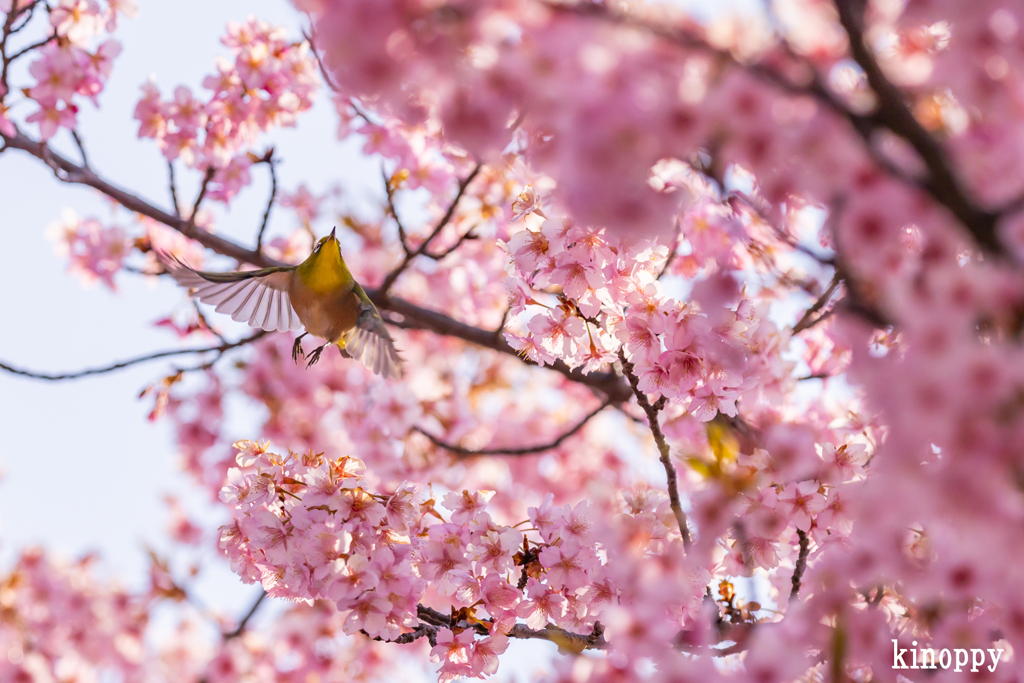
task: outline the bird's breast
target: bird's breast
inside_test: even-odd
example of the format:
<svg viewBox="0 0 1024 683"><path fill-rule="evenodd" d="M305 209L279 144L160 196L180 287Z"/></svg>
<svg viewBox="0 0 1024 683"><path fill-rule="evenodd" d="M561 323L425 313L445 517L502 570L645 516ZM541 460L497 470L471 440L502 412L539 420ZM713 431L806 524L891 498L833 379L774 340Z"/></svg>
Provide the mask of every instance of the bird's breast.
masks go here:
<svg viewBox="0 0 1024 683"><path fill-rule="evenodd" d="M307 332L330 342L336 342L357 323L360 312L359 300L351 285L333 291L319 292L306 285L299 277L294 277L289 288L289 296L294 309Z"/></svg>

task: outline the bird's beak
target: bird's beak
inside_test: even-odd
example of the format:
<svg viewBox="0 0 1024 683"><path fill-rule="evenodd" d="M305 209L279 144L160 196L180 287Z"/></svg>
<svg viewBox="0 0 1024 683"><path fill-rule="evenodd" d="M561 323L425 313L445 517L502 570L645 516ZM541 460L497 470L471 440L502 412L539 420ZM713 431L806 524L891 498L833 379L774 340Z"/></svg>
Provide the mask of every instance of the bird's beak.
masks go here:
<svg viewBox="0 0 1024 683"><path fill-rule="evenodd" d="M332 231L329 236L329 240L333 241L336 240L335 233L336 229L336 225L332 230Z"/></svg>

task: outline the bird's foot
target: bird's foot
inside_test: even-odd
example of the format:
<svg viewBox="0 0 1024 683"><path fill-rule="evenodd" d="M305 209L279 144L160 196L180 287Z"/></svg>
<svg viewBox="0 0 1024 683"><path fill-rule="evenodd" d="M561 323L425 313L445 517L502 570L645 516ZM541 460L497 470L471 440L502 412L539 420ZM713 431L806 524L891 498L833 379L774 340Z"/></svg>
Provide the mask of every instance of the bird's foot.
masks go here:
<svg viewBox="0 0 1024 683"><path fill-rule="evenodd" d="M308 368L317 363L323 350L329 344L324 344L311 352L308 357L309 359L306 366Z"/></svg>
<svg viewBox="0 0 1024 683"><path fill-rule="evenodd" d="M306 336L306 332L295 339L293 346L292 351L293 362L297 364L300 356L305 358L305 354L302 347L301 341L304 336Z"/></svg>

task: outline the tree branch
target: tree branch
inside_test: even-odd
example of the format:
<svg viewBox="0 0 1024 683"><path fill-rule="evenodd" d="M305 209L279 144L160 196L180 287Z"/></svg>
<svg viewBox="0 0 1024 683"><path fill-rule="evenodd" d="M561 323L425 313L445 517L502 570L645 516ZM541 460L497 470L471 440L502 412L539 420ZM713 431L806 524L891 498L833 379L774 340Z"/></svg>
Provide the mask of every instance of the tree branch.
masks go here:
<svg viewBox="0 0 1024 683"><path fill-rule="evenodd" d="M9 147L21 150L47 163L60 181L89 186L116 201L127 209L145 216L174 229L219 254L259 267L288 265L214 234L156 207L145 200L112 184L19 132L13 137L3 137ZM379 290L365 286L366 293L380 309L398 315L401 319L391 318L392 323L408 328L428 330L441 335L454 337L479 346L521 358L516 350L507 343L503 336L494 331L473 327L439 312L420 307L400 298L391 296L381 297ZM584 374L579 368L571 369L561 360L546 367L573 381L601 392L615 404L629 400L631 393L621 378L610 372ZM523 359L528 365L536 364Z"/></svg>
<svg viewBox="0 0 1024 683"><path fill-rule="evenodd" d="M261 589L261 593L254 603L235 629L228 633L222 634L225 641L238 637L243 634L249 622L257 612L267 595L265 591Z"/></svg>
<svg viewBox="0 0 1024 683"><path fill-rule="evenodd" d="M14 20L16 21L21 14L26 14L25 18L20 25L11 27L10 34L12 35L21 31L30 22L36 8L41 4L43 4L43 0L34 0L28 5L20 8L14 11Z"/></svg>
<svg viewBox="0 0 1024 683"><path fill-rule="evenodd" d="M387 208L390 215L396 222L401 245L407 257L411 257L413 252L408 242L407 233L401 220L398 215L394 200L394 190L390 180L382 164L382 174L384 182L387 199Z"/></svg>
<svg viewBox="0 0 1024 683"><path fill-rule="evenodd" d="M801 582L806 566L809 548L809 542L807 534L803 531L797 528L797 533L799 541L799 554L796 563L791 581L791 592L789 600L792 601L797 598L801 587Z"/></svg>
<svg viewBox="0 0 1024 683"><path fill-rule="evenodd" d="M275 165L275 161L272 156L273 148L266 155L265 160L268 165L270 170L271 186L271 191L262 220L260 228L257 236L256 247L256 251L261 253L264 234L266 229L271 211L275 201L277 189L277 179Z"/></svg>
<svg viewBox="0 0 1024 683"><path fill-rule="evenodd" d="M90 169L88 159L83 142L77 131L73 129L70 131L73 139L80 153L83 168Z"/></svg>
<svg viewBox="0 0 1024 683"><path fill-rule="evenodd" d="M375 641L399 644L408 644L423 637L427 637L432 646L436 646L436 633L438 627L427 624L420 624L414 631L402 634L392 640L388 640L379 636L371 637L366 631L361 629L360 632Z"/></svg>
<svg viewBox="0 0 1024 683"><path fill-rule="evenodd" d="M457 193L444 215L428 236L416 250L411 253L407 253L402 262L386 276L378 289L378 295L385 300L388 298L388 292L390 288L415 257L425 254L430 244L451 220L467 188L482 169L482 164L477 164L469 175L464 179L459 181L459 185Z"/></svg>
<svg viewBox="0 0 1024 683"><path fill-rule="evenodd" d="M826 313L816 318L813 316L826 305L840 284L841 280L837 272L834 276L829 286L825 291L803 315L794 327L792 333L795 335L803 331L812 327L826 318L830 313Z"/></svg>
<svg viewBox="0 0 1024 683"><path fill-rule="evenodd" d="M180 349L159 352L116 363L108 366L69 373L55 374L40 373L14 367L0 361L0 369L12 374L41 380L54 381L77 379L82 377L107 373L157 359L181 355L206 353L215 351L219 353L218 357L228 351L245 345L255 341L265 336L266 332L261 330L255 334L232 343L224 343L218 346L196 349Z"/></svg>
<svg viewBox="0 0 1024 683"><path fill-rule="evenodd" d="M192 208L188 221L191 226L195 227L196 217L202 202L207 192L209 184L215 174L215 170L213 166L208 166L204 173L204 177L201 184L200 189Z"/></svg>
<svg viewBox="0 0 1024 683"><path fill-rule="evenodd" d="M477 226L474 226L461 236L459 238L452 246L445 250L436 254L427 252L424 252L424 256L436 261L440 261L457 250L464 242L477 239L477 235L473 232Z"/></svg>
<svg viewBox="0 0 1024 683"><path fill-rule="evenodd" d="M535 454L555 449L568 439L577 433L594 417L610 405L610 401L606 400L600 406L589 413L570 429L559 436L551 442L536 446L517 448L492 448L475 450L448 443L418 427L413 427L413 430L423 434L435 445L451 452L462 458L493 455L521 456Z"/></svg>
<svg viewBox="0 0 1024 683"><path fill-rule="evenodd" d="M169 178L169 189L175 216L180 219L181 215L180 210L180 204L178 199L174 166L172 161L168 159L167 163Z"/></svg>
<svg viewBox="0 0 1024 683"><path fill-rule="evenodd" d="M9 57L5 59L5 66L31 51L44 46L58 37L55 29L48 37L35 43L26 46Z"/></svg>
<svg viewBox="0 0 1024 683"><path fill-rule="evenodd" d="M594 626L592 633L586 635L574 633L550 624L541 629L532 629L521 623L516 623L507 635L511 638L524 639L538 639L556 643L561 647L578 651L589 649L605 649L608 644L604 637L604 628L598 621ZM479 622L472 623L464 621L453 622L452 617L425 606L417 605L417 617L432 627L472 629L479 635L490 635L489 627Z"/></svg>
<svg viewBox="0 0 1024 683"><path fill-rule="evenodd" d="M689 547L691 540L686 516L681 507L677 478L677 473L670 457L670 448L659 425L658 414L667 402L663 396L653 406L638 385L639 381L634 371L634 365L626 359L624 350L620 348L618 354L624 374L627 378L638 403L647 415L650 428L660 453L660 460L665 470L667 479L667 486L671 508L676 519L685 547Z"/></svg>

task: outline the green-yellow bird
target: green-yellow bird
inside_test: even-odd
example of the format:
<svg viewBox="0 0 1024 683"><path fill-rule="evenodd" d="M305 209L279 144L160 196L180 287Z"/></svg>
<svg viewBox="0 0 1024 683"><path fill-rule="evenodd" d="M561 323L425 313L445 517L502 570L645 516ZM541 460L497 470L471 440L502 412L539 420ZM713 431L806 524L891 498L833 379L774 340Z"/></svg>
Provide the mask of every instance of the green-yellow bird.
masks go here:
<svg viewBox="0 0 1024 683"><path fill-rule="evenodd" d="M341 254L340 246L333 229L330 235L320 239L307 259L297 266L270 267L258 270L220 273L195 270L171 255L159 254L171 276L201 302L217 306L216 311L230 314L233 319L269 331L305 331L295 341L292 354L295 361L303 354L301 339L308 334L324 339L325 343L312 352L307 367L317 362L322 351L330 344L337 344L343 356L357 359L365 366L386 379L401 375L401 359L377 309L347 267Z"/></svg>

